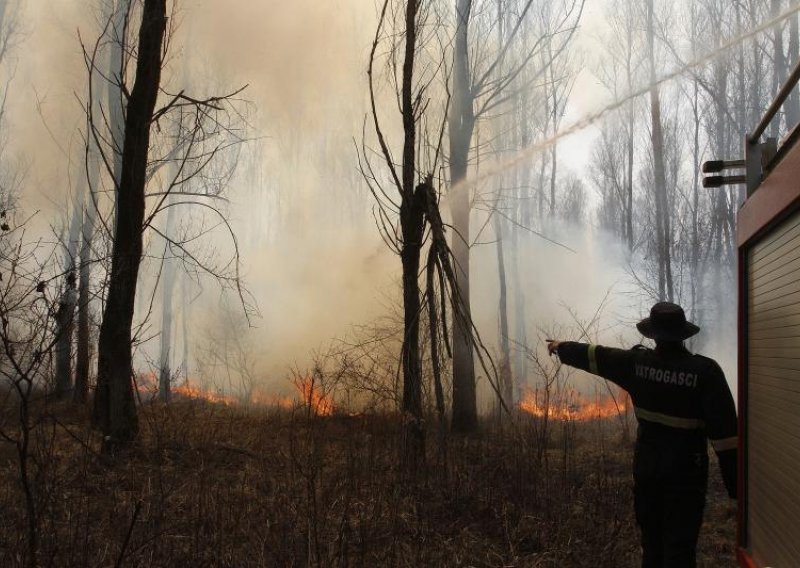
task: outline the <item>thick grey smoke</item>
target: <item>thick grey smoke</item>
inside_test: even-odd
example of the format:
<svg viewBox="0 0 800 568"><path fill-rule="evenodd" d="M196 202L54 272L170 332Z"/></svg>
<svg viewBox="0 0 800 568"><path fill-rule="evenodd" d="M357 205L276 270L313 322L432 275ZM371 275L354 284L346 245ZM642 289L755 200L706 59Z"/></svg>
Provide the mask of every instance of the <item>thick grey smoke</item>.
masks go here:
<svg viewBox="0 0 800 568"><path fill-rule="evenodd" d="M261 312L246 335L257 381L269 388L282 389L288 367L307 364L310 351L346 332L351 324L364 323L387 312L387 298L398 298L399 260L384 247L371 218L372 199L359 178L353 141L361 139L366 103L366 62L374 30L375 10L373 0L325 1L184 0L177 5L177 31L165 80L171 93L181 89L185 80L227 91L249 84L243 95L257 109L249 118L253 141L241 155L238 172L231 183L229 213L239 235L245 281ZM41 231L61 221L80 174L83 116L80 100L85 96L86 73L77 31L88 45L98 34L99 20L85 1L25 2L23 18L28 33L18 59L9 105L13 133L13 150L26 159L30 168L25 190L25 207L40 210ZM530 235L520 243L520 282L526 297L529 341L555 323L570 324L565 304L587 318L611 292L599 340L632 344L639 340L631 326L648 307L629 297L624 255L613 241L588 228L555 224L547 234L575 249L574 254ZM198 354L208 339L227 333L226 310L236 309L235 297L221 301L218 290L205 281L202 289L191 287L191 357L189 374L196 374ZM475 248L472 299L477 322L489 345L496 345L498 287L494 245ZM143 345L139 360L143 367L156 358L157 342ZM708 355L719 356L730 351L729 341L710 342ZM571 165L579 170L585 157L566 156ZM517 161L530 159L535 150L529 147ZM225 254L230 244L211 243ZM587 22L598 18L598 12L590 10Z"/></svg>

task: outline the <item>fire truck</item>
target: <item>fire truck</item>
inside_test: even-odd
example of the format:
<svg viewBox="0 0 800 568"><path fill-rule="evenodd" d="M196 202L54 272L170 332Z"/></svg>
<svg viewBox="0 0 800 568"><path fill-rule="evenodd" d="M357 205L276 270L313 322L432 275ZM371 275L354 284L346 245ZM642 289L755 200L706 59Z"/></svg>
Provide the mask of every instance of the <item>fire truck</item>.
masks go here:
<svg viewBox="0 0 800 568"><path fill-rule="evenodd" d="M800 81L800 68L798 64L757 127L746 139L744 160L706 162L703 172L712 174L703 181L707 187L744 183L747 188L747 196L737 216L739 338L738 342L739 480L738 520L738 557L740 566L751 568L788 568L800 566L800 142L800 125L796 125L780 143L773 139L762 140L766 131L779 114L790 93ZM725 176L726 170L744 170L743 174Z"/></svg>

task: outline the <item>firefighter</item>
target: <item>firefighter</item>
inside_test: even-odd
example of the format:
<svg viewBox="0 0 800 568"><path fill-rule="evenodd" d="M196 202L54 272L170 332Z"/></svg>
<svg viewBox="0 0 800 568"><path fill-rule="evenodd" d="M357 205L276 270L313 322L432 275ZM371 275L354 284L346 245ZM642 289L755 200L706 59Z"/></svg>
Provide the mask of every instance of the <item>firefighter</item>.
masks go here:
<svg viewBox="0 0 800 568"><path fill-rule="evenodd" d="M639 346L626 350L574 342L548 340L548 353L558 355L561 362L598 375L615 383L629 393L639 423L634 458L634 505L643 551L642 568L661 567L690 568L696 566L696 547L704 510L708 470L707 438L711 443L717 455L725 486L730 497L736 499L737 478L737 421L734 401L722 370L714 360L690 353L682 342L699 332L699 327L687 321L683 309L674 303L661 302L653 305L649 316L636 325L641 334L656 341L654 350Z"/></svg>

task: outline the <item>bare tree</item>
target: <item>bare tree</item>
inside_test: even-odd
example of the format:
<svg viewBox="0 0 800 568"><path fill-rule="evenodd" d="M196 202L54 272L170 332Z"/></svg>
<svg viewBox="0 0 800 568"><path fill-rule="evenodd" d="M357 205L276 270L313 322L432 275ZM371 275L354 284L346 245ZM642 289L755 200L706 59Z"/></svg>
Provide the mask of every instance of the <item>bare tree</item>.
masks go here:
<svg viewBox="0 0 800 568"><path fill-rule="evenodd" d="M92 422L105 434L108 448L128 442L136 435L137 427L133 393L132 345L139 340L154 302L155 286L149 303L141 303L146 312L134 330L133 323L140 269L144 249L143 232L148 229L169 243L171 254L181 258L186 269L210 275L225 287L231 287L240 299L247 315L251 314L240 279L238 243L223 208L225 200L220 194L233 175L237 160L224 161L243 143L246 120L237 97L243 88L223 96L193 97L181 91L171 95L161 84L161 73L174 27L168 28L165 0L148 0L143 3L125 3L123 33L112 35L111 44L121 41L122 63L118 74L104 75L96 64L102 46L106 44L114 13L92 50L83 50L90 78L96 73L108 82L115 82L125 110L124 137L121 144L116 141L113 124L105 118L113 112L94 104L97 93L91 80L87 110L90 137L106 175L114 184L116 196L111 222L98 214L103 229L112 240L111 265L98 349L98 375ZM167 235L153 222L161 212L188 206L202 211L196 226L188 226L177 235ZM231 258L219 262L213 253L194 250L190 244L215 231L224 231L231 244ZM174 124L190 126L176 130L155 128L159 124ZM135 57L135 71L132 88L126 82ZM118 178L115 157L121 148L122 164ZM163 106L156 108L160 92L166 97ZM139 22L138 37L133 36L135 22ZM190 184L202 179L202 186Z"/></svg>
<svg viewBox="0 0 800 568"><path fill-rule="evenodd" d="M86 154L86 184L81 213L81 233L80 237L78 303L76 359L75 371L74 400L80 403L85 403L88 399L89 389L90 357L91 277L91 268L94 261L93 246L97 211L95 198L93 194L98 182L99 166L96 146L92 139L87 139Z"/></svg>
<svg viewBox="0 0 800 568"><path fill-rule="evenodd" d="M646 0L646 8L647 50L649 67L650 89L651 137L652 144L656 231L656 243L658 262L658 296L659 300L675 301L671 259L670 220L668 206L663 125L661 112L662 112L659 88L657 82L657 75L655 43L656 36L655 27L654 0Z"/></svg>
<svg viewBox="0 0 800 568"><path fill-rule="evenodd" d="M602 125L601 143L595 151L593 159L595 166L595 182L603 195L603 202L601 206L601 222L605 227L621 237L626 242L629 253L633 252L634 246L633 197L637 108L637 100L632 98L625 104L620 123L608 121ZM638 14L634 0L616 0L610 4L606 13L610 26L608 37L603 39L604 59L600 64L598 76L616 99L633 92L637 86L640 67L643 63Z"/></svg>
<svg viewBox="0 0 800 568"><path fill-rule="evenodd" d="M173 373L171 364L172 352L173 324L173 296L176 282L177 270L176 264L177 260L171 250L170 241L165 239L161 285L162 289L162 310L159 363L159 396L162 401L169 403ZM177 210L174 206L175 194L169 197L169 204L173 206L168 208L164 232L165 236L174 234L175 219Z"/></svg>
<svg viewBox="0 0 800 568"><path fill-rule="evenodd" d="M2 209L0 213L0 378L2 382L2 403L15 406L18 412L5 412L0 423L0 441L11 444L15 451L20 485L25 505L25 525L23 529L27 547L26 565L38 565L39 532L43 500L37 481L45 464L36 457L40 445L34 442L35 431L41 422L40 413L35 410L36 397L50 384L54 353L59 331L53 317L59 297L47 275L53 271L54 251L48 251L41 241L30 240L25 230L29 218L18 218L19 211Z"/></svg>
<svg viewBox="0 0 800 568"><path fill-rule="evenodd" d="M396 3L385 0L370 55L368 72L373 124L381 149L381 153L397 194L396 199L384 191L380 181L372 169L366 151L362 152L362 170L379 205L378 212L383 228L387 228L387 206L399 216L400 232L386 231L394 239L389 243L402 259L403 316L404 326L401 358L403 373L402 409L405 415L406 427L404 456L409 466L416 469L424 458L424 440L422 394L422 371L420 349L420 316L422 308L418 278L425 225L425 190L418 190L418 159L417 148L420 142L419 124L425 118L427 90L435 76L420 79L417 65L425 38L422 34L429 13L420 0L406 0ZM395 26L401 40L396 49L402 54L401 79L399 90L403 137L401 166L399 172L384 134L384 126L377 111L375 65L379 43L386 40L387 28ZM399 10L401 21L393 20L394 11ZM396 64L393 56L390 64Z"/></svg>
<svg viewBox="0 0 800 568"><path fill-rule="evenodd" d="M113 187L111 203L115 227L117 211L116 201L122 166L122 149L124 142L124 108L125 100L120 89L127 74L128 59L123 56L131 5L127 0L105 0L100 11L100 20L105 27L95 49L95 57L100 55L101 40L108 49L104 64L96 64L93 60L89 70L89 89L86 132L85 136L84 175L85 189L82 194L77 311L77 336L74 392L73 397L76 402L86 403L89 393L91 357L91 341L92 268L98 261L106 256L103 245L96 242L96 230L97 218L102 206L100 196L104 194L100 188L101 158L108 158L107 164ZM101 117L107 131L103 137L92 135L92 117ZM103 226L109 234L111 229L102 221ZM101 103L101 99L105 99L105 107ZM100 148L103 143L108 149Z"/></svg>
<svg viewBox="0 0 800 568"><path fill-rule="evenodd" d="M468 160L477 121L513 97L516 90L529 88L546 73L547 67L541 65L519 82L523 71L533 64L539 54L546 53L550 38L548 64L560 56L570 43L582 14L584 0L575 0L564 4L558 14L552 14L551 24L531 45L523 41L523 26L535 11L534 0L527 0L507 9L513 14L502 44L487 52L485 47L493 26L501 25L502 17L494 18L494 10L483 10L482 3L474 0L455 0L455 35L453 48L452 99L448 120L450 187L449 198L454 231L452 246L456 267L457 295L466 307L466 321L470 320L469 304L470 292L469 284L470 218L471 203L469 186L465 183L469 165ZM453 429L460 431L471 431L477 427L477 415L474 358L469 326L455 321L453 333ZM497 69L504 68L503 76L498 76Z"/></svg>
<svg viewBox="0 0 800 568"><path fill-rule="evenodd" d="M107 299L100 331L98 350L98 371L93 420L105 435L108 448L131 441L138 433L138 422L133 392L132 376L131 333L137 277L142 253L142 230L144 226L146 172L150 142L150 132L160 85L163 43L167 24L166 0L144 0L138 44L138 55L135 81L128 100L121 173L119 180L117 211L125 211L124 215L118 215L113 243L112 262Z"/></svg>

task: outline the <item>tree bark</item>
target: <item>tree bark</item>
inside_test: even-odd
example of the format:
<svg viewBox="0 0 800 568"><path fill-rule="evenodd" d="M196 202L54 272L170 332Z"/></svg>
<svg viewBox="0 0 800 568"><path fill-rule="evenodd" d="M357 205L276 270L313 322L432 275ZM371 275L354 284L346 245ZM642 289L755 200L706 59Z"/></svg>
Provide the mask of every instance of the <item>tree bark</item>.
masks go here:
<svg viewBox="0 0 800 568"><path fill-rule="evenodd" d="M507 300L507 290L505 260L503 246L503 234L502 223L496 214L494 220L496 236L496 245L499 282L499 323L500 357L499 372L500 386L499 390L502 397L502 402L508 407L513 401L514 386L511 365ZM498 416L502 415L502 404L498 404Z"/></svg>
<svg viewBox="0 0 800 568"><path fill-rule="evenodd" d="M125 138L125 105L121 88L125 81L123 74L124 52L126 48L124 33L126 15L129 11L129 0L113 0L109 7L111 12L108 16L111 22L112 38L109 55L109 77L116 77L118 82L108 80L106 95L113 155L113 181L114 185L113 220L112 231L116 232L119 215L119 207L118 202L123 164L123 157Z"/></svg>
<svg viewBox="0 0 800 568"><path fill-rule="evenodd" d="M519 251L520 227L513 223L510 229L510 268L511 286L513 291L515 340L520 347L515 352L512 376L516 378L515 385L517 389L515 394L518 399L522 397L522 390L527 382L527 323L525 297L520 274L520 267L521 257ZM531 168L527 167L517 174L519 181L515 185L516 203L521 204L515 209L518 216L518 224L524 227L530 227L533 219L533 196L530 185L531 179ZM529 127L522 118L522 107L515 98L513 116L518 119L519 125L514 131L519 133L519 143L514 146L526 148L530 144Z"/></svg>
<svg viewBox="0 0 800 568"><path fill-rule="evenodd" d="M401 94L404 135L402 174L402 185L403 195L400 212L401 228L403 239L401 254L403 290L404 320L404 336L402 350L403 374L403 410L406 419L405 446L406 466L411 470L417 469L424 459L424 437L422 403L422 372L419 336L421 309L420 289L418 280L424 224L424 196L420 197L415 190L416 162L416 121L413 102L413 87L415 58L417 46L416 20L421 0L408 0L406 8L405 53L404 57Z"/></svg>
<svg viewBox="0 0 800 568"><path fill-rule="evenodd" d="M137 281L142 252L142 233L145 209L145 187L151 123L160 85L162 48L166 27L166 0L145 0L139 34L138 55L135 82L128 102L122 163L117 205L119 213L113 244L111 274L98 347L98 376L93 418L95 424L105 435L107 449L132 441L138 432L138 422L134 399L132 379L132 325Z"/></svg>
<svg viewBox="0 0 800 568"><path fill-rule="evenodd" d="M77 334L74 400L80 403L84 403L88 400L89 388L90 350L90 285L91 279L92 245L94 236L96 211L91 195L96 182L96 164L94 164L94 182L88 183L86 198L84 204L84 214L83 218L80 255Z"/></svg>
<svg viewBox="0 0 800 568"><path fill-rule="evenodd" d="M189 294L188 275L184 272L181 277L181 289L182 301L181 314L182 340L181 373L184 378L189 378L189 347L190 337L188 321L189 321L189 305L190 307Z"/></svg>
<svg viewBox="0 0 800 568"><path fill-rule="evenodd" d="M647 36L651 86L650 91L651 127L651 138L653 153L653 169L655 190L656 242L658 265L658 286L659 300L674 301L674 294L671 269L670 223L666 183L666 174L665 170L663 130L659 89L656 83L657 79L655 60L655 40L653 0L647 0Z"/></svg>
<svg viewBox="0 0 800 568"><path fill-rule="evenodd" d="M724 191L716 191L712 196L712 206L711 231L709 247L715 260L712 265L712 290L721 290L723 285L722 278L722 264L727 246L725 240L725 230L727 211L727 199ZM713 143L715 156L726 156L729 145L727 130L724 126L727 122L728 109L726 96L729 78L727 62L720 60L714 62L713 66L715 85L715 89L718 95L714 100L715 124L719 126L713 131ZM713 293L714 312L718 314L725 310L723 294Z"/></svg>
<svg viewBox="0 0 800 568"><path fill-rule="evenodd" d="M68 397L73 387L72 376L72 346L76 297L74 272L68 272L64 291L62 295L56 315L57 327L57 342L55 347L56 357L55 382L55 393L57 398L64 399Z"/></svg>
<svg viewBox="0 0 800 568"><path fill-rule="evenodd" d="M627 106L627 136L626 145L627 155L625 188L626 192L625 199L625 231L628 253L632 254L634 246L633 219L633 197L634 155L635 117L635 100L631 99ZM627 28L626 63L626 72L628 93L634 92L634 74L632 58L634 54L633 33L633 26L629 24Z"/></svg>
<svg viewBox="0 0 800 568"><path fill-rule="evenodd" d="M477 408L471 324L470 295L470 192L463 184L467 174L469 151L475 124L474 101L469 73L468 28L471 9L471 0L456 0L456 32L454 53L453 92L448 123L450 151L450 175L452 187L450 194L451 213L454 231L451 248L455 262L457 292L454 296L453 317L453 386L452 429L461 432L470 432L477 428Z"/></svg>
<svg viewBox="0 0 800 568"><path fill-rule="evenodd" d="M64 265L65 280L64 287L56 316L57 330L55 381L55 393L58 398L66 398L69 394L73 387L72 368L72 351L76 297L76 261L78 254L82 213L82 205L80 199L76 198L73 207L68 233L66 237Z"/></svg>
<svg viewBox="0 0 800 568"><path fill-rule="evenodd" d="M162 314L159 361L159 399L164 402L169 402L171 397L171 382L172 376L171 361L173 318L173 294L175 286L176 273L175 260L169 252L169 245L168 241L165 245L164 263L162 283ZM169 206L167 213L165 235L171 235L175 219L175 206ZM170 196L170 205L174 202Z"/></svg>
<svg viewBox="0 0 800 568"><path fill-rule="evenodd" d="M691 289L690 320L702 324L702 319L698 311L702 289L702 276L700 272L700 226L699 222L700 192L699 188L701 161L701 142L702 110L700 101L699 84L698 78L694 76L692 84L693 143L692 145L693 165L692 207L691 212L691 244L690 259L691 275L690 282ZM693 10L691 16L691 44L693 57L697 56L699 39L698 28L698 13ZM741 18L737 7L737 22ZM740 59L744 60L743 49ZM742 87L742 94L744 99L744 91Z"/></svg>

